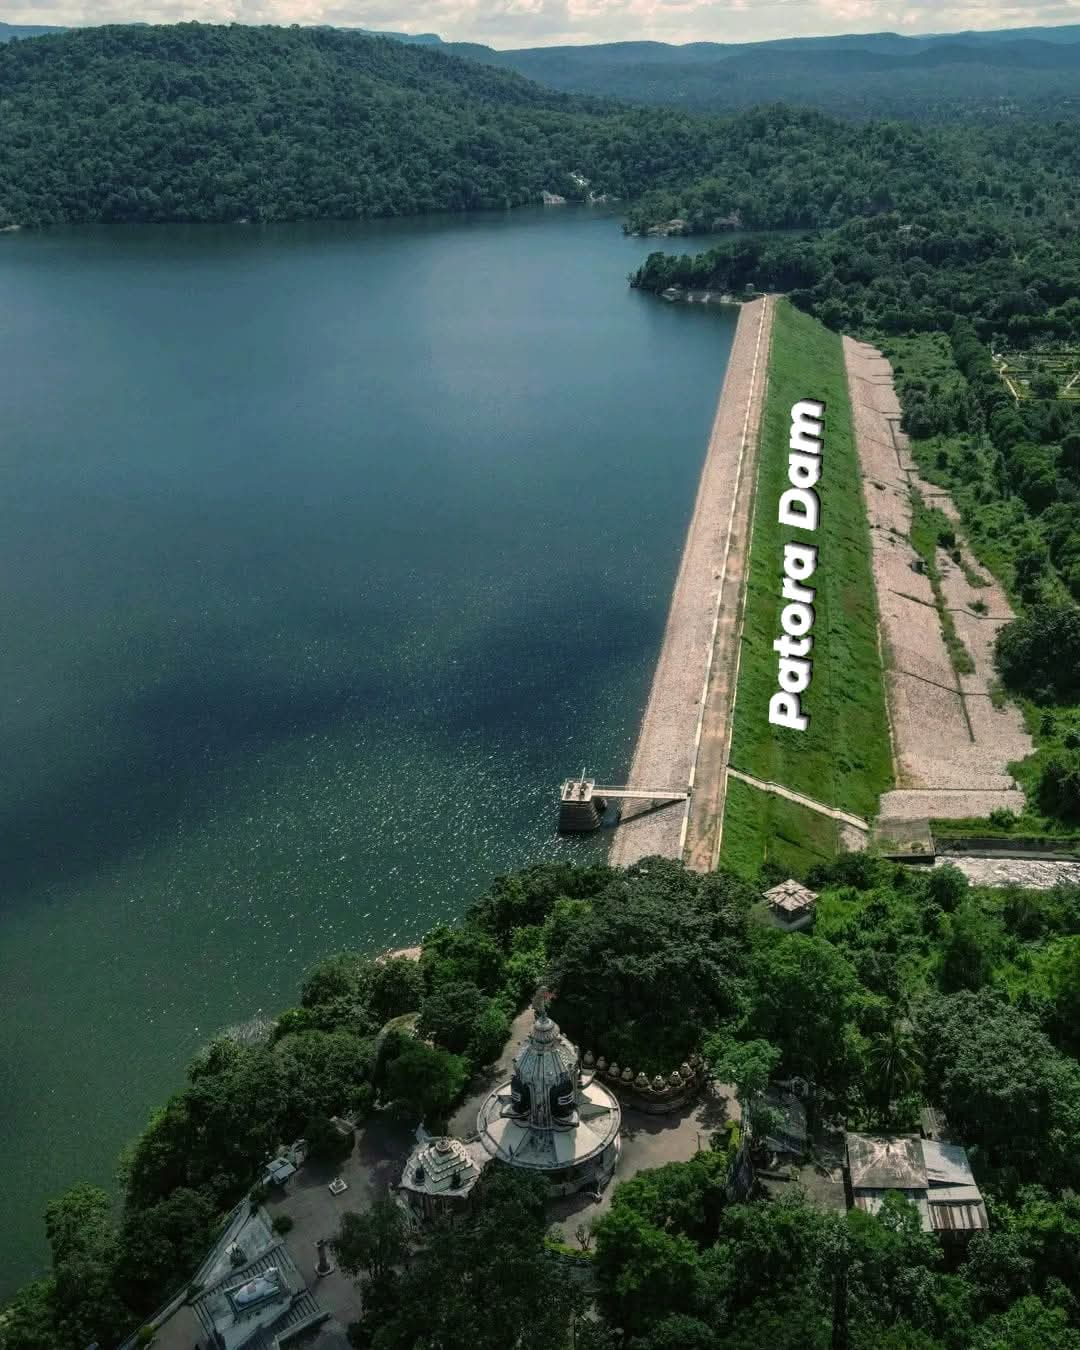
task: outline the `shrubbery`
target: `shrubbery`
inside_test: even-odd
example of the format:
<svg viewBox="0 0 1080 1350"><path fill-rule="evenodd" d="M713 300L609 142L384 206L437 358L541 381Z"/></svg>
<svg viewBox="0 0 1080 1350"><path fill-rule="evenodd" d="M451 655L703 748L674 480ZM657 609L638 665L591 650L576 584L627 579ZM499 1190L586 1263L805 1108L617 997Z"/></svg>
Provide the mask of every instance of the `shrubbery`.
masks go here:
<svg viewBox="0 0 1080 1350"><path fill-rule="evenodd" d="M1080 702L1080 606L1072 604L1036 606L1000 630L995 644L995 660L1004 682L1011 689L1046 704Z"/></svg>
<svg viewBox="0 0 1080 1350"><path fill-rule="evenodd" d="M1050 754L1042 761L1038 789L1039 808L1048 815L1057 817L1067 822L1080 824L1080 751L1073 749Z"/></svg>

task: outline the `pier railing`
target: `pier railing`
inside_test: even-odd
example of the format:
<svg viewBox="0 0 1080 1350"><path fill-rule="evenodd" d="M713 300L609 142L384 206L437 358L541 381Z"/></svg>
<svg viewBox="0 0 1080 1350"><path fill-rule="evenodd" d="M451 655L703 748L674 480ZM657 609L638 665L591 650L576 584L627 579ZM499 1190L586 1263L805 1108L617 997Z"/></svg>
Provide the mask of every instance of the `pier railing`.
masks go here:
<svg viewBox="0 0 1080 1350"><path fill-rule="evenodd" d="M594 780L586 778L583 773L579 778L565 780L560 791L559 832L587 832L598 828L609 801L631 799L655 801L661 803L688 800L691 789L652 788L632 785L616 786L598 785Z"/></svg>

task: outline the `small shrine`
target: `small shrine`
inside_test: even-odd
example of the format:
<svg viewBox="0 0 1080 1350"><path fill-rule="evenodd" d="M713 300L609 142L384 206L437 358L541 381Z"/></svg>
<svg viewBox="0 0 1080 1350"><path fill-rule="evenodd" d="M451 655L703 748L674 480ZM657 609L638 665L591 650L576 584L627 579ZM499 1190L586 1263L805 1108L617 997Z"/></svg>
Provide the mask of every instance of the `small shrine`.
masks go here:
<svg viewBox="0 0 1080 1350"><path fill-rule="evenodd" d="M789 879L763 893L772 921L787 931L792 932L810 927L813 923L817 894L793 879Z"/></svg>
<svg viewBox="0 0 1080 1350"><path fill-rule="evenodd" d="M577 1051L547 1013L548 994L544 990L534 1003L535 1021L528 1039L513 1061L513 1076L490 1093L477 1115L478 1140L490 1158L544 1175L551 1195L566 1195L581 1190L601 1189L611 1177L619 1157L621 1110L618 1100L592 1071L582 1071Z"/></svg>
<svg viewBox="0 0 1080 1350"><path fill-rule="evenodd" d="M471 1147L454 1137L425 1138L414 1148L405 1166L400 1185L400 1194L414 1213L426 1217L464 1210L467 1206L471 1192L488 1159L486 1154L475 1145Z"/></svg>

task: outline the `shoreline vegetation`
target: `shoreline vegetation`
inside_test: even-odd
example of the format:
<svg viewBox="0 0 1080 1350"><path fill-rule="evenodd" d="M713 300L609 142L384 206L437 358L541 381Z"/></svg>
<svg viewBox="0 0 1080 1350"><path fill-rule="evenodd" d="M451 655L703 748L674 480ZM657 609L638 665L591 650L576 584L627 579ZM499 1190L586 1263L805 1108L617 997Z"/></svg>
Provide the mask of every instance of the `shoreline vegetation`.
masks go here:
<svg viewBox="0 0 1080 1350"><path fill-rule="evenodd" d="M858 854L811 867L807 879L819 894L814 933L785 934L763 920L762 889L784 875L786 860L773 860L750 881L724 870L701 876L657 857L629 869L549 863L498 878L455 925L436 928L421 941L419 960L340 953L308 970L296 1006L277 1015L268 1042L217 1041L192 1061L186 1086L157 1112L122 1160L123 1209L117 1220L104 1190L79 1184L48 1206L53 1272L19 1292L0 1314L1 1350L81 1350L93 1340L107 1346L136 1331L198 1265L230 1209L250 1193L267 1156L302 1133L315 1153L343 1147L328 1118L348 1116L360 1131L383 1116L440 1131L476 1072L500 1056L514 1015L541 984L557 990L550 1012L578 1047L651 1074L700 1053L714 1076L754 1101L770 1081L803 1078L811 1134L838 1115L854 1130L913 1130L925 1101L939 1106L971 1159L994 1224L948 1258L899 1197L880 1214L833 1214L796 1189L778 1198L757 1187L737 1200L727 1188L739 1135L721 1125L694 1158L616 1181L611 1210L593 1224L580 1305L562 1305L545 1343L562 1345L591 1301L593 1332L623 1330L597 1346L750 1347L764 1325L789 1325L785 1348L827 1350L841 1317L856 1350L894 1342L927 1350L987 1350L1018 1343L1008 1328L1048 1327L1040 1345L1077 1350L1080 1297L1080 1066L1076 1065L1080 885L1041 891L971 887L955 869L911 870ZM361 1281L364 1319L349 1330L353 1345L385 1350L435 1344L501 1350L554 1308L544 1281L513 1279L516 1259L534 1274L547 1249L542 1205L524 1180L487 1181L479 1208L447 1247L436 1224L387 1264L355 1258L343 1220L340 1265ZM494 1323L485 1299L457 1300L453 1251L481 1239L491 1281L509 1281ZM489 1188L511 1205L538 1206L516 1258L485 1226ZM839 1301L826 1250L851 1251L850 1282ZM766 1112L742 1120L747 1143L773 1119ZM771 1275L749 1281L735 1273L760 1266L768 1250ZM933 1295L913 1302L903 1292L914 1279ZM897 1306L882 1300L880 1280L896 1281ZM366 1222L383 1222L397 1212L380 1201ZM999 1270L1007 1254L1015 1272L1003 1289Z"/></svg>

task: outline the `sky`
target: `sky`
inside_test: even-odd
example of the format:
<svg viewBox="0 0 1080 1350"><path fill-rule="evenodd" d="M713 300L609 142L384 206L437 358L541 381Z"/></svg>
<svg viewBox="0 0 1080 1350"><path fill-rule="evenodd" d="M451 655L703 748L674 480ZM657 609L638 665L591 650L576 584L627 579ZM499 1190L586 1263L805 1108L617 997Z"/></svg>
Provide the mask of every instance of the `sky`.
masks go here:
<svg viewBox="0 0 1080 1350"><path fill-rule="evenodd" d="M137 20L167 22L189 19L216 22L327 24L411 32L435 32L447 40L480 42L500 48L645 39L677 43L703 40L734 42L796 36L891 31L909 34L1080 23L1080 0L1021 0L1020 4L991 0L651 0L0 0L0 18L9 23L80 24Z"/></svg>

